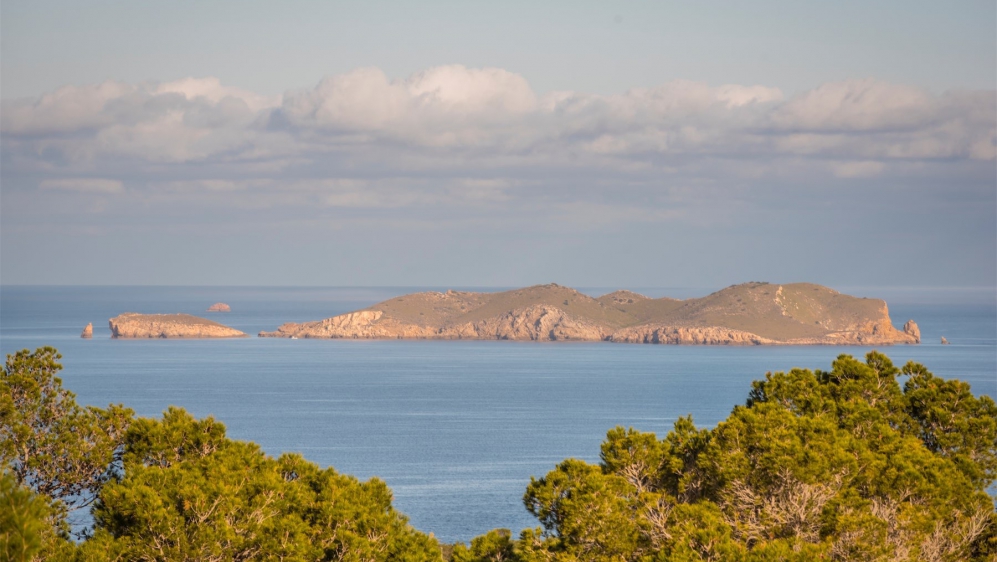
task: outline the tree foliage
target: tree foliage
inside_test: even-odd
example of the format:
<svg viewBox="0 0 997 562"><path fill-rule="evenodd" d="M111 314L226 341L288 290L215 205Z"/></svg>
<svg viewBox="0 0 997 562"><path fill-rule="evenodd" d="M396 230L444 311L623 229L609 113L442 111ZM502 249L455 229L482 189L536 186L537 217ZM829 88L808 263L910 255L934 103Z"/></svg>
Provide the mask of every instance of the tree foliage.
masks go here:
<svg viewBox="0 0 997 562"><path fill-rule="evenodd" d="M113 476L116 463L120 459L122 439L132 417L132 410L113 404L106 409L77 406L74 393L62 388L62 380L55 375L63 368L58 362L61 357L55 349L45 346L32 353L25 349L7 357L0 378L0 462L13 476L17 484L25 486L46 497L51 498L55 517L65 511L85 507L93 502L100 487Z"/></svg>
<svg viewBox="0 0 997 562"><path fill-rule="evenodd" d="M652 561L944 561L997 559L997 515L987 490L997 477L997 405L988 397L975 397L966 383L938 378L914 362L897 369L885 355L871 351L863 362L842 354L828 371L791 370L753 383L746 403L711 430L697 428L689 417L680 418L664 438L620 426L609 431L597 465L570 458L528 485L523 503L540 524L514 538L508 530L496 530L451 548L454 562ZM392 506L391 491L378 478L364 482L316 465L293 453L270 458L256 444L228 439L223 425L212 418L195 419L180 408L169 408L160 419L137 419L123 406L80 407L57 377L60 355L50 347L8 356L0 381L0 560L112 561L251 560L423 561L443 559L437 540L413 529ZM90 505L95 529L78 545L68 540L67 510Z"/></svg>
<svg viewBox="0 0 997 562"><path fill-rule="evenodd" d="M18 484L14 476L5 470L0 476L0 561L22 561L54 559L71 555L73 548L62 527L57 524L53 526L54 510L46 497L35 493L27 487Z"/></svg>
<svg viewBox="0 0 997 562"><path fill-rule="evenodd" d="M378 478L363 482L330 469L321 469L298 455L287 454L275 459L264 454L256 444L227 439L223 425L210 417L198 421L179 408L169 408L161 420L139 419L126 433L123 478L105 485L94 510L97 532L82 548L86 560L280 560L405 561L441 560L440 547L434 538L415 531L391 505L391 491Z"/></svg>
<svg viewBox="0 0 997 562"><path fill-rule="evenodd" d="M0 560L111 561L331 560L354 562L409 562L442 560L438 541L413 529L393 507L390 489L378 478L364 482L315 465L292 453L270 458L255 444L227 439L224 425L209 417L198 421L180 408L169 408L160 419L132 419L132 411L116 405L105 409L78 406L72 393L63 389L56 374L61 368L57 351L48 347L8 355L0 386L0 464L4 469L0 492ZM95 528L77 545L68 540L67 507L91 506Z"/></svg>
<svg viewBox="0 0 997 562"><path fill-rule="evenodd" d="M975 397L965 382L939 379L914 362L898 370L886 356L872 351L863 362L842 354L828 371L795 370L767 375L753 384L747 402L712 430L697 429L690 418L680 418L666 438L618 427L609 431L597 466L569 458L542 478L531 480L524 497L525 506L542 526L523 531L519 539L501 547L505 560L532 561L852 560L863 561L928 561L993 560L997 554L994 500L985 492L997 476L997 407L989 397ZM474 539L469 560L488 560L487 542Z"/></svg>

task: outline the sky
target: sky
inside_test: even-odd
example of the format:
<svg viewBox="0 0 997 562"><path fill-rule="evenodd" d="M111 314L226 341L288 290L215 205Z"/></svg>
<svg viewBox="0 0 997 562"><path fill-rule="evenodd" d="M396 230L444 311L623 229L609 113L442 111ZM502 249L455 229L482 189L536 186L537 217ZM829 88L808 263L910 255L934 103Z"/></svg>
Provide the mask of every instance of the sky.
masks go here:
<svg viewBox="0 0 997 562"><path fill-rule="evenodd" d="M749 280L814 282L837 287L997 287L997 6L987 2L492 2L88 2L4 0L0 13L0 284L451 286L516 286L547 282L590 287L720 287Z"/></svg>

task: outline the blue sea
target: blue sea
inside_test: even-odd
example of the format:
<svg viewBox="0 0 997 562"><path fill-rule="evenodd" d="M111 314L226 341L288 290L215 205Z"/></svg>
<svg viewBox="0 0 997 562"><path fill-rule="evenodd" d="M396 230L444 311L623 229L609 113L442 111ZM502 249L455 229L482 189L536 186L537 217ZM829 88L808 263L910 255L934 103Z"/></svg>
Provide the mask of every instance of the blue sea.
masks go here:
<svg viewBox="0 0 997 562"><path fill-rule="evenodd" d="M542 476L567 457L597 462L600 444L607 430L619 424L664 435L679 416L691 414L698 425L711 428L745 400L752 380L792 367L827 368L838 354L865 355L869 347L694 347L561 342L297 340L258 338L227 340L110 340L107 319L123 312L164 313L182 312L209 317L253 335L283 323L322 319L418 289L409 288L91 287L0 287L0 352L54 345L63 354L63 383L85 404L123 403L143 416L157 416L169 405L181 406L197 416L214 416L226 424L230 437L258 442L270 455L292 450L319 464L365 479L377 476L394 490L396 507L408 515L414 526L447 542L466 541L493 528L537 527L520 501L531 476ZM976 393L997 397L997 311L991 291L973 296L902 293L889 305L895 326L912 317L921 326L924 344L883 349L896 362L919 361L939 376L967 380ZM207 315L204 309L218 300L232 305L232 313ZM94 339L84 341L78 336L88 321L94 323ZM938 345L944 335L952 345Z"/></svg>

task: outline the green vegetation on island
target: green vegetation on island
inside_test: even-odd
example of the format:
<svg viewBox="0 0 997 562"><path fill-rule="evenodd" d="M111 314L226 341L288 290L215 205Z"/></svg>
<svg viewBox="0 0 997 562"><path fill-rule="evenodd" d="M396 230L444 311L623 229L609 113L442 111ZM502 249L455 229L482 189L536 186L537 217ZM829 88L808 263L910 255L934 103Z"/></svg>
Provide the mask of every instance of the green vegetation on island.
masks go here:
<svg viewBox="0 0 997 562"><path fill-rule="evenodd" d="M997 559L997 513L987 489L997 480L997 406L990 397L975 397L965 382L937 378L916 362L897 369L885 355L870 351L863 362L842 354L827 371L796 370L771 374L753 384L747 400L713 429L697 428L689 417L681 418L664 438L620 426L609 431L597 465L570 458L528 485L523 502L540 526L514 534L498 528L463 544L445 545L416 530L391 506L391 491L378 479L361 482L288 453L273 459L254 444L227 439L223 425L210 417L198 421L179 408L169 408L160 419L137 418L124 406L79 407L57 377L60 356L52 347L8 355L0 384L0 560L110 561L115 560L292 560L508 562L561 561L948 561ZM71 541L68 512L89 509L94 524Z"/></svg>

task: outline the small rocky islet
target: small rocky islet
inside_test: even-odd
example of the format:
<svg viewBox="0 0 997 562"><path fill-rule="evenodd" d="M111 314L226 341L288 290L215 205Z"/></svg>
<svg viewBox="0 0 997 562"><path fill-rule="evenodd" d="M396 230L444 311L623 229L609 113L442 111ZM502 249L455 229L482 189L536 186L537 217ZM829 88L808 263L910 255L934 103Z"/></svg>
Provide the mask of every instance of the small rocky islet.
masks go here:
<svg viewBox="0 0 997 562"><path fill-rule="evenodd" d="M108 320L112 339L145 339L149 338L172 339L220 338L231 338L248 337L245 333L214 321L187 314L154 314L124 313Z"/></svg>

